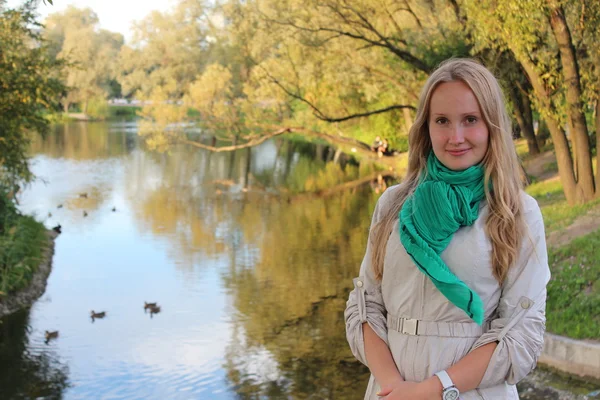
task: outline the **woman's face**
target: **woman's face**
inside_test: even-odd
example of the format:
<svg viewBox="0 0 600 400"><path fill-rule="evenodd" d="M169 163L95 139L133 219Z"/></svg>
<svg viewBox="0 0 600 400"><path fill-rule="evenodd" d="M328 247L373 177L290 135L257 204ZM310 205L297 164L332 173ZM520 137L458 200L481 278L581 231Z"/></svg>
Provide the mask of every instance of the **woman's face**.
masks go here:
<svg viewBox="0 0 600 400"><path fill-rule="evenodd" d="M469 87L461 81L443 82L435 88L430 101L430 112L428 121L430 138L435 156L448 168L459 171L466 169L481 162L485 155L488 148L489 136L488 129L483 119L476 97Z"/></svg>

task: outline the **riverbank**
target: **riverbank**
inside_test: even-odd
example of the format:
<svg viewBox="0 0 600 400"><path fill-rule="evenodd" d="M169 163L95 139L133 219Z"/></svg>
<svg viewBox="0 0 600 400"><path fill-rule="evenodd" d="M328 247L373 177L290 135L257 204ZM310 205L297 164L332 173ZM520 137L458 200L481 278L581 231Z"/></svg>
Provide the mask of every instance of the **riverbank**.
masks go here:
<svg viewBox="0 0 600 400"><path fill-rule="evenodd" d="M104 121L121 120L125 119L132 120L138 118L138 112L142 108L138 106L109 105L98 112L93 111L89 113L84 113L77 110L77 112L61 112L48 114L47 117L52 123L62 123L74 121L92 122L95 121Z"/></svg>
<svg viewBox="0 0 600 400"><path fill-rule="evenodd" d="M3 217L7 222L0 237L0 317L14 312L20 309L28 307L43 294L51 268L56 232L47 230L43 225L31 217L18 214L10 215L14 210L9 210Z"/></svg>
<svg viewBox="0 0 600 400"><path fill-rule="evenodd" d="M11 314L17 311L31 306L45 291L47 280L52 268L52 260L54 253L54 241L57 235L54 231L46 231L46 242L42 246L42 254L41 261L35 270L31 272L31 277L27 286L15 291L9 292L9 296L3 296L0 300L0 318L6 315Z"/></svg>

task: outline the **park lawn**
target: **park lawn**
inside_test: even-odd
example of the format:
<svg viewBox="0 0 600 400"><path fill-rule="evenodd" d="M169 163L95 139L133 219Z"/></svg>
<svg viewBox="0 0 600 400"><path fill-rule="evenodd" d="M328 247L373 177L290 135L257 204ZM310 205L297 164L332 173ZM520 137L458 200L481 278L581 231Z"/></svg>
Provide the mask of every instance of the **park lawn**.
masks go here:
<svg viewBox="0 0 600 400"><path fill-rule="evenodd" d="M600 339L600 250L600 229L595 232L575 239L567 245L549 251L549 261L552 277L548 285L547 314L547 330L550 332L578 339Z"/></svg>

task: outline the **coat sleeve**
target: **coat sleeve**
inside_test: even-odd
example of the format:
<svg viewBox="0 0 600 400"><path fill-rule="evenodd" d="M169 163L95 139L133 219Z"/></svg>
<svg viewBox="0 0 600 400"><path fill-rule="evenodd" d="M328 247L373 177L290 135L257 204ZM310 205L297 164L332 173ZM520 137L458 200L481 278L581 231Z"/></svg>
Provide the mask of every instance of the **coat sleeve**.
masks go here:
<svg viewBox="0 0 600 400"><path fill-rule="evenodd" d="M473 346L472 351L491 342L498 342L479 387L484 388L495 386L506 382L513 385L521 380L534 369L542 350L545 327L546 286L550 279L550 274L542 215L536 201L529 196L525 195L524 203L526 227L523 243L517 263L511 269L503 287L496 314L499 317L491 321L491 327Z"/></svg>
<svg viewBox="0 0 600 400"><path fill-rule="evenodd" d="M361 264L359 276L353 280L354 288L350 293L344 314L346 327L346 336L352 352L355 357L362 363L368 367L364 348L363 325L366 322L383 341L388 345L387 334L387 324L386 319L387 315L381 291L381 282L377 281L375 278L371 263L372 249L372 228L379 219L381 211L381 205L385 198L389 193L389 188L380 198L377 203L373 214L366 251L366 253Z"/></svg>

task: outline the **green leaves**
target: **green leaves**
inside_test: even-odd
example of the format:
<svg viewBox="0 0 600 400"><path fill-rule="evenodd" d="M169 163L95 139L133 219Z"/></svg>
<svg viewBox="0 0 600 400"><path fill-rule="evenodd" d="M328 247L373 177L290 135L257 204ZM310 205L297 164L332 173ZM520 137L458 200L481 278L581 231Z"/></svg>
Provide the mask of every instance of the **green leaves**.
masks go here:
<svg viewBox="0 0 600 400"><path fill-rule="evenodd" d="M46 133L49 124L45 117L47 111L57 107L59 97L65 89L56 76L63 63L52 60L48 55L48 46L38 32L33 12L26 7L17 10L9 9L0 11L0 72L0 134L0 185L12 189L32 179L26 156L30 132Z"/></svg>

